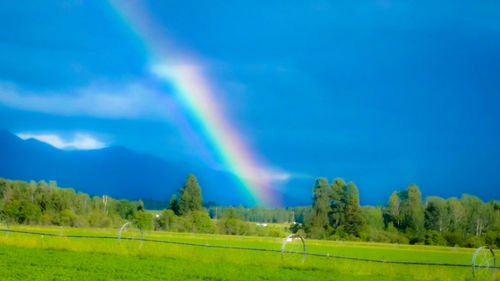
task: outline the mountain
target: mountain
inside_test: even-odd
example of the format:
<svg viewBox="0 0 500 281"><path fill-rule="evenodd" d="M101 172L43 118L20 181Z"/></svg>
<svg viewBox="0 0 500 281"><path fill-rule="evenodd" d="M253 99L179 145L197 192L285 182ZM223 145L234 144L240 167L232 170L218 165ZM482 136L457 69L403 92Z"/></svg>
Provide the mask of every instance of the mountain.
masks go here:
<svg viewBox="0 0 500 281"><path fill-rule="evenodd" d="M147 154L141 154L119 146L114 146L102 149L92 150L61 150L34 139L24 140L7 131L0 131L0 177L24 180L56 180L59 186L66 187L71 187L76 190L94 195L101 195L105 194L115 198L135 199L142 198L148 198L165 201L181 187L187 175L191 173L196 175L201 186L205 200L225 204L245 204L247 199L238 187L235 178L229 173L215 170L190 163L173 162Z"/></svg>
<svg viewBox="0 0 500 281"><path fill-rule="evenodd" d="M195 174L200 184L205 202L213 201L219 204L230 205L251 205L250 197L232 174L198 165L196 159L188 159L184 162L172 161L147 154L138 153L123 147L117 146L94 150L61 150L43 142L33 139L24 140L5 130L0 130L0 177L29 181L56 180L59 186L72 188L93 195L107 195L120 199L151 199L155 201L169 201L170 197L182 186L188 174ZM443 197L460 196L464 193L474 194L486 201L498 198L498 189L486 185L482 188L475 188L460 182L460 176L442 177L448 182L427 182L425 176L417 181L424 197L434 195ZM311 205L313 178L293 178L281 186L273 186L275 194L284 206ZM399 184L384 185L382 181L356 181L359 189L361 203L374 205L380 202L385 203L392 191L405 189L412 180L400 175ZM349 178L366 179L365 170L361 170L356 174L352 174ZM375 179L384 173L379 170L373 170L370 178ZM342 166L331 168L340 171ZM398 178L397 174L392 178Z"/></svg>

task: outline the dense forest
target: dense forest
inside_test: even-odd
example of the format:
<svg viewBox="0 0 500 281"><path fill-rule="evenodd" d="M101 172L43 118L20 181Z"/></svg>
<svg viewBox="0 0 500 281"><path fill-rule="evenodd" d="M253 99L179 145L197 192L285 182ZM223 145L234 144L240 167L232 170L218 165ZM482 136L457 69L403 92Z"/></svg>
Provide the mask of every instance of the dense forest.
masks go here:
<svg viewBox="0 0 500 281"><path fill-rule="evenodd" d="M201 189L194 175L189 175L185 183L164 207L161 211L156 212L145 210L143 201L117 200L105 195L100 197L77 192L70 188L61 188L53 181L28 182L8 180L0 178L0 219L11 224L37 224L79 227L118 227L126 221L131 221L144 230L158 230L246 235L270 236L283 237L290 231L298 233L306 237L320 239L351 240L474 247L487 244L500 248L500 201L483 202L477 197L464 194L460 199L454 198L445 199L433 196L422 200L419 188L413 184L404 190L393 192L385 206L360 206L358 189L353 182L346 183L341 179L335 179L330 185L325 177L317 179L313 187L313 206L286 208L243 207L219 206L212 201L204 204Z"/></svg>
<svg viewBox="0 0 500 281"><path fill-rule="evenodd" d="M453 198L445 199L433 196L427 198L422 202L421 193L417 185L413 184L401 191L395 191L389 198L386 206L360 206L358 188L353 182L345 183L343 179L337 178L329 185L327 178L318 178L315 183L313 189L313 196L312 215L305 220L303 224L297 224L291 227L294 232L299 232L311 238L326 239L344 239L400 243L423 243L431 245L441 245L475 247L487 244L493 246L500 247L500 201L492 201L485 203L477 197L464 194L461 199Z"/></svg>

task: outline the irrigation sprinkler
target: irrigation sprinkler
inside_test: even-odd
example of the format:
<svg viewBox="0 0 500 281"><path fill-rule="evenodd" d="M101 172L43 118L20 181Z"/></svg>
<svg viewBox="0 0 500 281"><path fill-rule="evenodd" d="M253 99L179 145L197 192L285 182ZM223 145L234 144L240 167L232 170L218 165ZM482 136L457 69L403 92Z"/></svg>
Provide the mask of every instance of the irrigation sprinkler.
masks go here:
<svg viewBox="0 0 500 281"><path fill-rule="evenodd" d="M483 246L478 248L474 252L472 260L472 273L474 278L488 279L491 274L492 280L496 274L496 257L494 252L491 247Z"/></svg>
<svg viewBox="0 0 500 281"><path fill-rule="evenodd" d="M306 256L306 247L304 239L299 235L297 234L291 234L285 238L283 242L281 250L281 254L282 260L285 260L285 253L288 253L293 255L298 254L302 254L302 258L301 263L304 263Z"/></svg>
<svg viewBox="0 0 500 281"><path fill-rule="evenodd" d="M122 225L119 231L118 235L118 239L119 245L121 242L121 236L123 231L127 226L131 224L130 222L126 222L126 223ZM144 241L144 237L142 228L138 225L137 224L138 229L139 229L141 234L141 238L139 248L143 248L142 247Z"/></svg>

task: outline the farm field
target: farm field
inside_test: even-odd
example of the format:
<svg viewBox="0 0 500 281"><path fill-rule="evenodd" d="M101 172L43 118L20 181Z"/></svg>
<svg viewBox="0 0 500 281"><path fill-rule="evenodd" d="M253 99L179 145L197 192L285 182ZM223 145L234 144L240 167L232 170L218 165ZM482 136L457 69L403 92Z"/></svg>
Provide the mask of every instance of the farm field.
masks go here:
<svg viewBox="0 0 500 281"><path fill-rule="evenodd" d="M76 238L44 236L10 232L7 238L4 233L0 233L0 279L11 280L471 280L471 268L378 263L322 257L308 256L302 265L298 259L281 260L280 253L234 249L226 249L195 246L146 242L139 248L140 241L123 240L119 245L117 239ZM391 260L419 261L453 263L470 263L473 249L369 243L306 240L307 252ZM224 245L276 249L280 249L283 239L255 237L162 232L146 232L145 238L216 245ZM93 229L15 226L11 229L49 232L62 234L117 235L119 229ZM125 230L122 237L140 237L139 231Z"/></svg>

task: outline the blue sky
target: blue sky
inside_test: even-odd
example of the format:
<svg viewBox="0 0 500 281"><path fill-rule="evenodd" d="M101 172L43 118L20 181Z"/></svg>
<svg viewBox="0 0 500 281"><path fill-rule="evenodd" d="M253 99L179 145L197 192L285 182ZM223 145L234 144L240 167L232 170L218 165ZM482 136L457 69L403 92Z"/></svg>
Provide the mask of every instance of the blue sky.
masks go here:
<svg viewBox="0 0 500 281"><path fill-rule="evenodd" d="M220 1L155 1L140 1L140 7L149 13L150 20L175 48L193 56L217 90L216 97L232 126L246 143L267 165L263 168L289 175L272 182L289 194L297 194L293 202L308 204L314 178L321 176L330 178L341 177L358 185L362 203L384 203L393 190L402 189L411 183L417 183L425 195L459 196L464 192L476 194L485 200L500 198L500 131L497 124L500 118L500 3L496 1L308 1L304 2L278 1L269 2L239 1L230 4ZM174 160L182 159L211 166L221 164L193 123L190 136L180 130L178 120L185 112L168 91L158 85L150 70L150 58L136 35L122 22L109 4L103 1L38 1L26 3L7 1L0 6L0 127L25 136L41 136L62 146L88 148L116 145Z"/></svg>

